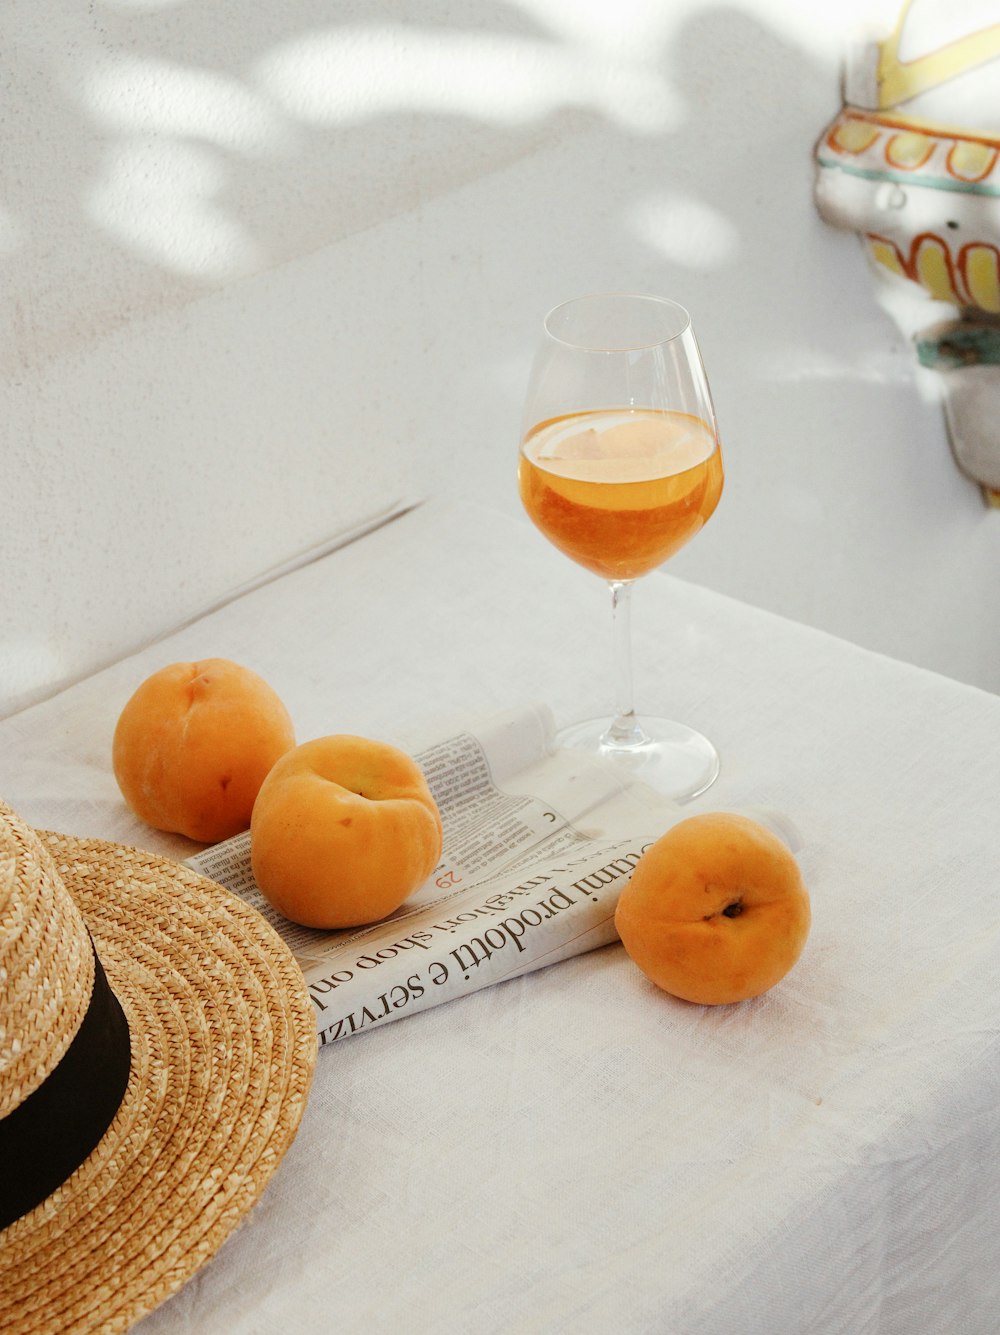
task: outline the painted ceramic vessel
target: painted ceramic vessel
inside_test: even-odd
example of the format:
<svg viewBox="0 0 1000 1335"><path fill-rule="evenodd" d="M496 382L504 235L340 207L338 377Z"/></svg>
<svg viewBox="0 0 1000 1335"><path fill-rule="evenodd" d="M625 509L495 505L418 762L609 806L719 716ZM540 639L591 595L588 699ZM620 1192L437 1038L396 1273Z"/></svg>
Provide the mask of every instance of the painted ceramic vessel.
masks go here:
<svg viewBox="0 0 1000 1335"><path fill-rule="evenodd" d="M921 363L940 372L945 412L953 451L960 468L980 484L989 503L1000 505L1000 290L1000 1L909 0L884 38L862 44L849 60L845 78L845 104L816 144L816 202L825 221L860 234L885 305L914 338Z"/></svg>

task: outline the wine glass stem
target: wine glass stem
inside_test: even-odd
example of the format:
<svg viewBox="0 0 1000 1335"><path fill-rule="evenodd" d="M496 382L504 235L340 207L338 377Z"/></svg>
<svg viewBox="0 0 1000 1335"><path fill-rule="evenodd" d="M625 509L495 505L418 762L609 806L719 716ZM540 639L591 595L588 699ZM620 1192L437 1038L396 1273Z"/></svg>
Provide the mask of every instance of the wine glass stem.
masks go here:
<svg viewBox="0 0 1000 1335"><path fill-rule="evenodd" d="M603 740L606 745L614 747L634 747L642 744L646 737L635 716L633 698L633 680L630 617L632 581L609 581L612 603L612 625L616 687L616 714Z"/></svg>

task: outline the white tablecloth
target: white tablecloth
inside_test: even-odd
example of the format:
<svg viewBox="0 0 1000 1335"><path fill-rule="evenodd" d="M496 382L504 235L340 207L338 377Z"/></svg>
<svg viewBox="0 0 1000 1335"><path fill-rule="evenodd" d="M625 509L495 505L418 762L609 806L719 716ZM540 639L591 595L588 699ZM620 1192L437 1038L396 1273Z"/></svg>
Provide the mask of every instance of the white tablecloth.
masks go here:
<svg viewBox="0 0 1000 1335"><path fill-rule="evenodd" d="M661 1332L667 1335L997 1334L1000 1315L1000 700L659 574L636 586L634 611L638 702L702 727L721 748L723 775L691 811L769 804L791 815L805 842L798 856L813 897L814 928L798 966L772 993L738 1007L696 1008L654 991L615 945L322 1050L303 1128L259 1206L211 1264L140 1327L145 1335L344 1332ZM436 500L0 725L0 794L33 823L186 856L195 846L141 827L123 807L110 768L110 739L118 713L137 682L166 662L218 654L259 670L286 701L301 739L343 730L404 741L441 717L474 716L533 699L548 700L560 721L605 709L611 692L606 591L520 522Z"/></svg>

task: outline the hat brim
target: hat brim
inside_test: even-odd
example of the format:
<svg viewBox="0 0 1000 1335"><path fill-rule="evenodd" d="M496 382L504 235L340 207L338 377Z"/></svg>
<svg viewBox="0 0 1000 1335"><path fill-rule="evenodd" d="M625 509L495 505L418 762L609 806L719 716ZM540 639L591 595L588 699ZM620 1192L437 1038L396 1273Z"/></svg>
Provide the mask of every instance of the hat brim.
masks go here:
<svg viewBox="0 0 1000 1335"><path fill-rule="evenodd" d="M108 979L128 1018L132 1048L128 1088L117 1114L97 1148L50 1197L9 1226L0 1239L0 1329L7 1335L48 1335L53 1331L122 1331L160 1304L214 1254L259 1197L296 1133L306 1102L317 1050L315 1018L300 969L271 926L236 895L176 863L121 845L38 832L89 927Z"/></svg>

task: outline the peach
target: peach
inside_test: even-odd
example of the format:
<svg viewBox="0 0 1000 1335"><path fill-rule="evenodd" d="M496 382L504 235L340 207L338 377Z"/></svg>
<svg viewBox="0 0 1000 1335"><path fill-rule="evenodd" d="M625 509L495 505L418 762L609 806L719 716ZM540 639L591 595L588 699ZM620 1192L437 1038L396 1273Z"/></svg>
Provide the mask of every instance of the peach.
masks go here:
<svg viewBox="0 0 1000 1335"><path fill-rule="evenodd" d="M225 839L247 828L259 788L271 766L295 743L292 721L275 691L256 673L226 659L212 658L196 662L179 662L164 667L143 681L123 708L114 733L112 749L113 771L125 800L138 817L156 828L179 833L203 843Z"/></svg>
<svg viewBox="0 0 1000 1335"><path fill-rule="evenodd" d="M357 926L387 917L426 880L441 858L442 820L421 769L410 756L389 744L353 735L330 735L301 744L281 757L262 784L253 812L251 824L251 861L256 882L268 902L287 918L302 925L330 929Z"/></svg>
<svg viewBox="0 0 1000 1335"><path fill-rule="evenodd" d="M799 959L811 922L810 901L795 858L778 837L747 817L721 812L695 816L677 823L643 853L620 897L614 922L628 955L655 985L678 998L709 1005L732 1003L762 994L782 979Z"/></svg>

